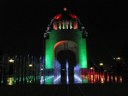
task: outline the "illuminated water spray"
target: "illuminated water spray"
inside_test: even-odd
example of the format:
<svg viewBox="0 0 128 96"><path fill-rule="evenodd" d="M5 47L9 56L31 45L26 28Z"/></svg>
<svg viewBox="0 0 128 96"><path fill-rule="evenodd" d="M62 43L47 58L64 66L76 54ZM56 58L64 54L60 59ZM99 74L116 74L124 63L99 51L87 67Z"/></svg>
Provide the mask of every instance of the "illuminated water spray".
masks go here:
<svg viewBox="0 0 128 96"><path fill-rule="evenodd" d="M68 71L69 67L67 59L66 61L66 81L68 85L69 83L69 78Z"/></svg>
<svg viewBox="0 0 128 96"><path fill-rule="evenodd" d="M54 84L59 84L61 81L61 75L60 70L61 72L61 66L59 62L57 61L59 60L55 60L54 69L55 69L54 72Z"/></svg>
<svg viewBox="0 0 128 96"><path fill-rule="evenodd" d="M81 69L80 69L79 65L76 65L74 68L74 77L75 83L82 83L81 73Z"/></svg>

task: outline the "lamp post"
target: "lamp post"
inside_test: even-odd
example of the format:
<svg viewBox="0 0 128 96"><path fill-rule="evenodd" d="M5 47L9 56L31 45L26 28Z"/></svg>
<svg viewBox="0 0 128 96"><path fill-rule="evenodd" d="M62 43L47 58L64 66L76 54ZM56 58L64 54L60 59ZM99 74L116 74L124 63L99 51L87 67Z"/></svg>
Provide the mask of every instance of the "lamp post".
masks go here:
<svg viewBox="0 0 128 96"><path fill-rule="evenodd" d="M29 64L28 66L30 71L30 77L32 74L32 70L33 64Z"/></svg>
<svg viewBox="0 0 128 96"><path fill-rule="evenodd" d="M119 73L124 71L124 67L125 69L123 59L122 57L117 57L115 58L116 64L116 72L120 72Z"/></svg>
<svg viewBox="0 0 128 96"><path fill-rule="evenodd" d="M13 70L14 58L13 60L12 58L8 60L9 64L9 76L12 75L13 75L13 71L15 70Z"/></svg>
<svg viewBox="0 0 128 96"><path fill-rule="evenodd" d="M14 59L10 59L8 60L9 64L8 67L9 65L9 70L7 71L9 71L8 75L9 75L7 79L7 85L13 85L14 81L13 73L14 71L14 67L13 69L14 65Z"/></svg>
<svg viewBox="0 0 128 96"><path fill-rule="evenodd" d="M104 64L102 62L100 63L99 64L100 68L100 72L103 72L103 68Z"/></svg>
<svg viewBox="0 0 128 96"><path fill-rule="evenodd" d="M32 83L33 78L32 74L33 76L32 72L33 74L33 70L32 67L33 69L33 64L30 64L28 65L29 69L29 73L30 71L29 76L29 83Z"/></svg>

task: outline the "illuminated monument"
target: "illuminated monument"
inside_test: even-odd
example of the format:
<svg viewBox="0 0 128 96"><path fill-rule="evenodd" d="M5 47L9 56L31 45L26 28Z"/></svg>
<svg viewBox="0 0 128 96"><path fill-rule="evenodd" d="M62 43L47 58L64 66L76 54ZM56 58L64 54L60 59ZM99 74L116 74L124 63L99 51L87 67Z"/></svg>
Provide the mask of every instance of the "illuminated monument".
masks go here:
<svg viewBox="0 0 128 96"><path fill-rule="evenodd" d="M81 77L82 79L82 74L85 70L87 67L87 52L86 41L87 33L84 27L81 23L77 16L71 13L65 8L64 7L64 11L59 14L56 15L51 21L45 33L44 34L45 45L44 52L44 59L45 69L44 81L46 84L49 83L54 83L58 82L63 83L67 83L82 82Z"/></svg>

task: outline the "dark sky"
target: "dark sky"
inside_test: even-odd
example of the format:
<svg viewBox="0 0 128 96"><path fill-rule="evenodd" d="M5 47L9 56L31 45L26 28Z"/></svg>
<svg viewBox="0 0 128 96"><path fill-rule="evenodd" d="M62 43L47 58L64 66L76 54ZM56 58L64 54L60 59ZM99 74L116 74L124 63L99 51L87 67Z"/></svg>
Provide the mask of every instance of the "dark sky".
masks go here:
<svg viewBox="0 0 128 96"><path fill-rule="evenodd" d="M1 4L1 16L0 20L2 25L0 31L0 51L1 49L4 53L15 54L26 54L41 55L43 52L43 31L44 33L48 24L49 24L51 19L65 7L66 7L76 14L84 25L85 26L89 36L88 36L87 40L88 46L88 50L89 58L92 57L91 59L92 61L96 59L96 58L101 59L107 60L108 59L112 59L112 57L120 55L121 52L124 44L124 42L128 40L127 38L128 26L127 28L128 17L127 12L128 14L127 6L126 2L122 0L42 0L42 2L32 1L27 2L22 0L4 0Z"/></svg>

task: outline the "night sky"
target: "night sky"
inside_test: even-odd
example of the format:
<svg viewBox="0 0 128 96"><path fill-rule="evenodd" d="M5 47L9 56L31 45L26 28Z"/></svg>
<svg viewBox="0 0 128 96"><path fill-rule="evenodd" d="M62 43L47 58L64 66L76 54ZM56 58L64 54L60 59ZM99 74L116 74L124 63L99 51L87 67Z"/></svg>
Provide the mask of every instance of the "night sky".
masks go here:
<svg viewBox="0 0 128 96"><path fill-rule="evenodd" d="M37 2L32 1L28 2L21 0L4 0L1 4L1 16L0 20L2 25L0 29L0 49L3 53L14 54L19 54L24 55L29 54L38 55L42 55L43 51L43 32L45 32L47 26L50 22L51 19L58 13L62 11L63 7L66 7L71 10L71 12L76 14L80 20L84 25L88 33L87 43L88 47L88 51L89 59L92 61L99 60L108 61L112 59L112 57L118 56L121 54L123 46L124 46L124 42L128 40L127 34L128 30L127 24L128 20L128 17L127 12L128 14L127 6L126 2L122 0L68 0L42 0L42 2Z"/></svg>

